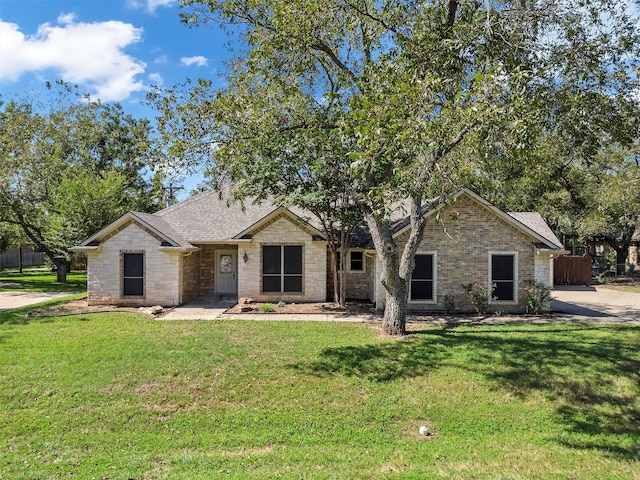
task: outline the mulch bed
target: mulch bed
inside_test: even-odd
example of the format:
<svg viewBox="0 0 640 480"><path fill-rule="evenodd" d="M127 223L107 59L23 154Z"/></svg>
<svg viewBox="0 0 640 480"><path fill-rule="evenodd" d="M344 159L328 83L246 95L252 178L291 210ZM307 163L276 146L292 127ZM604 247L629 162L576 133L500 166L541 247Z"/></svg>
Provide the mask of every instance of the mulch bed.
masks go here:
<svg viewBox="0 0 640 480"><path fill-rule="evenodd" d="M227 309L225 313L238 314L242 313L261 314L325 314L352 315L373 314L375 311L370 303L358 302L348 302L344 307L332 302L316 303L289 303L281 306L271 303L262 303L255 302L248 304L243 304L239 303ZM271 309L265 305L271 306L272 311L265 311Z"/></svg>
<svg viewBox="0 0 640 480"><path fill-rule="evenodd" d="M48 317L86 314L108 312L123 312L143 314L139 307L127 307L111 305L101 305L89 306L86 298L46 307L30 311L27 315L29 317Z"/></svg>

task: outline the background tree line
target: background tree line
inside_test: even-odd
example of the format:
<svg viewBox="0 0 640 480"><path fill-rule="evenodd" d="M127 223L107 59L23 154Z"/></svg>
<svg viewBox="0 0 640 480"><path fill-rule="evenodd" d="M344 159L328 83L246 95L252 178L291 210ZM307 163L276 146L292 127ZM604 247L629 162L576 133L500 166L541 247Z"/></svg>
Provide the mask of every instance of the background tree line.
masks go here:
<svg viewBox="0 0 640 480"><path fill-rule="evenodd" d="M57 257L70 258L69 248L105 226L129 210L152 212L159 208L162 195L161 175L152 176L148 170L152 156L158 154L149 120L136 119L124 112L119 104L104 104L79 93L78 89L62 82L49 86L49 95L44 98L23 97L3 101L0 106L0 243L4 247L27 243L44 252L52 262Z"/></svg>

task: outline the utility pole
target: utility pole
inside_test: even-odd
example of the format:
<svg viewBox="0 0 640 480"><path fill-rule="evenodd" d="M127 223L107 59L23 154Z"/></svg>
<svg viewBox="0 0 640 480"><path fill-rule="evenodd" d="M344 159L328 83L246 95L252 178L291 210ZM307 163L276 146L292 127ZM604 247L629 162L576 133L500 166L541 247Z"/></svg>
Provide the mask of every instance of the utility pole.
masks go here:
<svg viewBox="0 0 640 480"><path fill-rule="evenodd" d="M176 186L174 187L172 182L171 182L168 187L162 187L163 192L168 192L168 196L167 205L168 207L172 205L174 201L174 192L176 191L185 188L182 186Z"/></svg>

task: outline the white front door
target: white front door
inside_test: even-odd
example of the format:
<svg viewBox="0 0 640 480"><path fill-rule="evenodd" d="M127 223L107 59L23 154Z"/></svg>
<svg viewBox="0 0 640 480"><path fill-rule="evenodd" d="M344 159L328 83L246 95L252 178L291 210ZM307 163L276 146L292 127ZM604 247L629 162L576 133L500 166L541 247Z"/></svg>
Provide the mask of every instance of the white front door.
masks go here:
<svg viewBox="0 0 640 480"><path fill-rule="evenodd" d="M216 253L216 293L219 294L229 295L237 293L237 252L234 250L218 250Z"/></svg>

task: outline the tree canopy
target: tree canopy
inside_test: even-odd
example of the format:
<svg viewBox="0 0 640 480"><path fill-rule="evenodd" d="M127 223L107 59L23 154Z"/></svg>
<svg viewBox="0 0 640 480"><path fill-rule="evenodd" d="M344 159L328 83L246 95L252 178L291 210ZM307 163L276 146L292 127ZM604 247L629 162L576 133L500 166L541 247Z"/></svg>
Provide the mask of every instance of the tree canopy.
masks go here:
<svg viewBox="0 0 640 480"><path fill-rule="evenodd" d="M152 211L156 208L160 192L154 192L143 175L152 149L152 132L148 121L135 119L124 113L120 105L106 105L78 93L77 88L59 82L50 86L48 98L26 98L0 103L0 224L17 226L35 247L45 252L51 260L59 256L69 257L68 248L106 225L128 210Z"/></svg>

